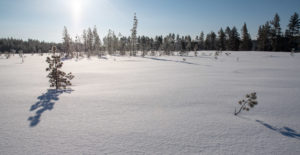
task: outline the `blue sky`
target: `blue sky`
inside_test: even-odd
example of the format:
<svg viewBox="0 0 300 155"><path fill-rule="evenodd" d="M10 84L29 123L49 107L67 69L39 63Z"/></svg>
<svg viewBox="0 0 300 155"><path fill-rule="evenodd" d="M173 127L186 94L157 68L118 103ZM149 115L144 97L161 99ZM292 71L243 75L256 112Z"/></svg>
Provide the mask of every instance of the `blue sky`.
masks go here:
<svg viewBox="0 0 300 155"><path fill-rule="evenodd" d="M114 30L116 34L120 33L126 36L130 35L130 30L133 23L133 15L136 11L139 22L138 25L138 35L146 35L150 36L163 35L170 33L174 33L182 35L198 35L203 30L205 34L211 31L217 32L221 27L231 26L235 26L240 30L245 21L252 38L256 38L258 26L273 18L276 11L281 19L281 27L285 29L291 15L295 12L300 13L300 0L0 0L0 38L7 37L26 39L30 38L48 41L61 42L63 26L67 26L72 38L77 34L82 34L83 29L96 25L100 35L102 37L108 32L108 28Z"/></svg>

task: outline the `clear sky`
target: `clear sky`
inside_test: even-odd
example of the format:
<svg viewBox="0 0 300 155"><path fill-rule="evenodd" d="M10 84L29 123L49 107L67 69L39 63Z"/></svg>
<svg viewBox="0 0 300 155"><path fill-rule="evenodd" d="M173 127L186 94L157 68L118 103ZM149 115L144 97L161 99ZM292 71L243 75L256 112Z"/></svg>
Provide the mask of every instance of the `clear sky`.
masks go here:
<svg viewBox="0 0 300 155"><path fill-rule="evenodd" d="M147 36L164 35L170 33L174 33L182 35L198 35L203 30L205 34L211 31L217 32L221 27L231 26L235 26L240 30L245 21L252 38L256 38L258 26L264 24L267 20L272 20L277 11L281 19L281 27L285 29L291 15L295 12L300 13L300 0L0 0L0 38L7 37L26 39L30 38L47 41L61 42L63 26L67 26L72 38L77 34L81 35L83 30L87 28L96 25L101 38L111 29L114 30L117 35L120 31L120 34L128 36L133 23L133 15L136 11L139 22L138 25L138 35L149 35Z"/></svg>

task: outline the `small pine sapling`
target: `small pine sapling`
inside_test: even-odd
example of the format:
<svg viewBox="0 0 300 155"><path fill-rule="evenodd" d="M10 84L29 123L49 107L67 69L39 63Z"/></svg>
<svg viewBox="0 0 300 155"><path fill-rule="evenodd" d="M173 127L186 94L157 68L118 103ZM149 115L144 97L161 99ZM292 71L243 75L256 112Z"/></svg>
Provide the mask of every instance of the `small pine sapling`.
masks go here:
<svg viewBox="0 0 300 155"><path fill-rule="evenodd" d="M51 51L52 53L51 59L50 57L47 57L46 62L49 63L49 67L45 69L47 70L45 71L50 71L50 72L47 77L49 78L50 86L50 87L54 87L57 89L63 88L64 89L68 86L72 85L70 81L70 79L71 81L74 77L71 72L67 74L59 69L63 66L63 62L61 62L61 57L58 53L58 55L56 55L56 48L57 47L53 46Z"/></svg>
<svg viewBox="0 0 300 155"><path fill-rule="evenodd" d="M248 111L256 105L258 104L257 99L256 92L252 92L254 93L246 94L245 98L246 97L245 99L239 101L238 104L242 106L240 107L239 111L235 111L237 110L235 109L234 115L238 115L242 110Z"/></svg>

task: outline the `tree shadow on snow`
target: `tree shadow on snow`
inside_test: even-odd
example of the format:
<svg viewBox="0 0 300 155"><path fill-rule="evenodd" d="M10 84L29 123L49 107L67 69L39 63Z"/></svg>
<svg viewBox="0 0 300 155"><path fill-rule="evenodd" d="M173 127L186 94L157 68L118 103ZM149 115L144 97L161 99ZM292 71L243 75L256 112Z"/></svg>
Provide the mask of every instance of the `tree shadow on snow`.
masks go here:
<svg viewBox="0 0 300 155"><path fill-rule="evenodd" d="M256 120L256 122L257 122L269 129L277 132L284 136L297 139L300 140L300 133L299 133L296 131L288 127L278 128L264 122L259 120Z"/></svg>
<svg viewBox="0 0 300 155"><path fill-rule="evenodd" d="M162 58L152 57L142 57L144 58L153 60L162 61L166 61L180 63L194 65L201 65L199 64L185 61L183 61L171 60Z"/></svg>
<svg viewBox="0 0 300 155"><path fill-rule="evenodd" d="M55 102L59 100L59 95L63 94L64 93L69 93L69 94L74 90L70 89L60 90L52 89L48 89L47 92L42 94L41 96L37 97L38 101L30 107L30 111L36 111L34 116L30 116L28 119L29 122L30 120L30 127L34 127L40 122L40 118L43 113L48 110L50 110L49 111L53 109Z"/></svg>

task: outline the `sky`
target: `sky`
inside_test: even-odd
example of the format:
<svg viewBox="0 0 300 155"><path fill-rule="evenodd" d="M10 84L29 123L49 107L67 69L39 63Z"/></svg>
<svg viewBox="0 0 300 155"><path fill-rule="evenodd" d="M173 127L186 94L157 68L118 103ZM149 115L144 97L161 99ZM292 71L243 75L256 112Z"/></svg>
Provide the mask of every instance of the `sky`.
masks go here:
<svg viewBox="0 0 300 155"><path fill-rule="evenodd" d="M290 16L296 12L300 13L300 0L0 0L0 38L4 38L11 37L25 40L29 38L41 40L49 42L61 42L63 27L67 27L71 37L82 34L83 29L96 26L100 37L104 37L110 28L118 35L129 36L133 23L133 16L136 12L138 20L138 35L146 35L152 37L156 35L165 35L171 33L183 35L190 35L194 37L202 31L206 34L212 31L217 32L221 28L236 26L239 31L245 21L252 38L256 39L258 27L268 21L272 20L275 14L278 13L281 19L280 24L284 31L289 21Z"/></svg>

